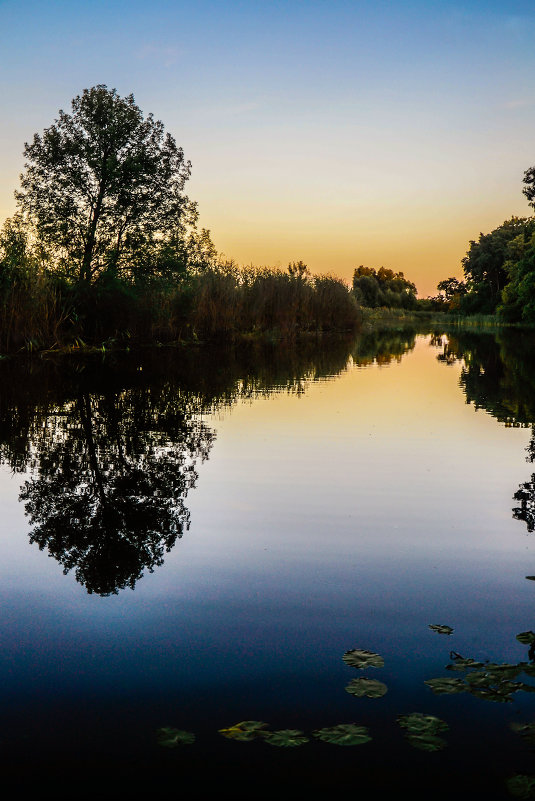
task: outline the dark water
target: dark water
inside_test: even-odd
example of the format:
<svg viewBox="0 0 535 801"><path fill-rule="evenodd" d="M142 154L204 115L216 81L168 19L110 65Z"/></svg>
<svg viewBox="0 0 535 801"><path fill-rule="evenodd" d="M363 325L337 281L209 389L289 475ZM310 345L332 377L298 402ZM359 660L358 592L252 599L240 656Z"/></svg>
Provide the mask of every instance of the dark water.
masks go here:
<svg viewBox="0 0 535 801"><path fill-rule="evenodd" d="M385 797L508 799L514 775L535 776L533 733L513 726L535 722L535 649L515 636L535 628L535 527L535 436L535 340L526 334L417 334L408 330L377 333L351 341L310 342L293 349L252 346L238 350L157 351L86 360L6 360L0 363L1 552L0 747L3 779L33 793L52 792L55 797L305 798L314 792ZM249 743L223 737L218 731L244 720L266 721L270 730L300 730L309 741L296 747L277 747L261 737ZM416 749L398 719L415 712L436 717L448 725L431 740L433 750ZM345 722L368 728L370 741L346 748L319 740L312 732ZM344 689L353 678L379 679L388 689L380 698L355 697ZM360 670L343 663L344 652L361 648L381 655L385 666ZM162 726L193 732L195 742L168 749L157 742ZM437 678L463 680L463 693L437 695L425 681ZM481 667L458 671L459 657L478 659ZM454 628L450 635L430 630L430 623Z"/></svg>

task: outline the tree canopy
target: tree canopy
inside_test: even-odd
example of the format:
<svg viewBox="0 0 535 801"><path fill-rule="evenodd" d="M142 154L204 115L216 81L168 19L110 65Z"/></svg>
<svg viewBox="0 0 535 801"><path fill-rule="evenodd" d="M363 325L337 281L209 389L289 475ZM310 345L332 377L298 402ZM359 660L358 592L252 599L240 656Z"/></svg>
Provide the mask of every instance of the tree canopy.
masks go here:
<svg viewBox="0 0 535 801"><path fill-rule="evenodd" d="M187 243L184 238L185 224L196 221L196 207L183 193L185 183L190 176L191 166L173 137L164 131L163 123L149 114L145 117L131 94L121 98L115 89L110 90L104 85L96 85L73 99L71 113L61 111L52 125L25 145L24 154L26 161L17 198L21 213L31 225L41 251L49 262L73 279L91 282L104 273L130 279L151 275L173 273L183 267Z"/></svg>
<svg viewBox="0 0 535 801"><path fill-rule="evenodd" d="M364 306L372 308L379 307L389 307L410 309L415 308L417 290L415 284L406 279L403 272L395 272L382 266L379 270L361 265L354 270L353 281L353 291L358 301Z"/></svg>

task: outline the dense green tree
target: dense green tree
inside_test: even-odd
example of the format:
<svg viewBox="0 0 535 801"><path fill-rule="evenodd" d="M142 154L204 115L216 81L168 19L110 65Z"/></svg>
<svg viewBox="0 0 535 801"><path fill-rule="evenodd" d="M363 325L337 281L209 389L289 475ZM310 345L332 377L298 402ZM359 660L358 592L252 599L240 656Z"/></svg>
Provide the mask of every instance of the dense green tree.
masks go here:
<svg viewBox="0 0 535 801"><path fill-rule="evenodd" d="M417 305L416 297L417 291L415 284L406 279L403 272L395 272L389 269L382 267L378 270L361 265L353 271L353 291L360 305L371 308L382 307L412 309Z"/></svg>
<svg viewBox="0 0 535 801"><path fill-rule="evenodd" d="M460 281L454 277L450 277L439 282L437 286L438 291L442 294L450 310L459 308L461 298L466 294L467 290L466 284L462 281Z"/></svg>
<svg viewBox="0 0 535 801"><path fill-rule="evenodd" d="M26 161L17 198L21 211L34 229L37 241L49 262L72 278L91 283L105 272L129 279L160 271L165 274L183 270L184 233L187 224L195 222L196 208L183 193L184 186L192 168L175 140L151 114L144 117L131 94L124 98L102 84L85 90L72 101L72 114L61 111L52 125L25 145L24 154Z"/></svg>
<svg viewBox="0 0 535 801"><path fill-rule="evenodd" d="M501 300L502 292L509 280L508 266L511 256L511 248L518 247L519 237L527 243L535 231L535 218L522 218L513 216L488 234L481 233L477 242L472 240L466 255L462 261L468 292L461 301L461 309L467 313L479 313L493 314Z"/></svg>

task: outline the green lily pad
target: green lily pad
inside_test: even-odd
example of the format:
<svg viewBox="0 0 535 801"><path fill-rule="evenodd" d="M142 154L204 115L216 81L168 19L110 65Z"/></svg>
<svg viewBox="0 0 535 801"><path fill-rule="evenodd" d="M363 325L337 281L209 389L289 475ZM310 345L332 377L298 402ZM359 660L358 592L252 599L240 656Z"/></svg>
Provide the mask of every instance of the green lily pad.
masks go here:
<svg viewBox="0 0 535 801"><path fill-rule="evenodd" d="M195 740L195 736L193 733L171 727L163 727L157 730L157 736L158 744L165 747L172 748L182 745L192 744Z"/></svg>
<svg viewBox="0 0 535 801"><path fill-rule="evenodd" d="M313 736L325 742L343 746L353 746L363 744L371 740L368 729L362 726L358 726L354 724L339 724L334 726L321 729L313 732Z"/></svg>
<svg viewBox="0 0 535 801"><path fill-rule="evenodd" d="M535 777L518 774L513 776L507 780L507 790L513 795L520 798L535 798Z"/></svg>
<svg viewBox="0 0 535 801"><path fill-rule="evenodd" d="M452 663L447 665L445 669L452 671L462 671L474 669L483 668L484 664L475 660L471 658L457 658Z"/></svg>
<svg viewBox="0 0 535 801"><path fill-rule="evenodd" d="M294 747L303 745L309 741L302 731L298 730L287 729L270 732L265 732L264 737L265 741L272 745L279 747Z"/></svg>
<svg viewBox="0 0 535 801"><path fill-rule="evenodd" d="M511 693L513 690L503 687L489 686L491 687L484 687L471 689L471 694L476 697L485 700L501 703L512 701Z"/></svg>
<svg viewBox="0 0 535 801"><path fill-rule="evenodd" d="M453 633L454 629L449 626L445 625L437 624L429 624L429 628L437 633L446 635L450 635Z"/></svg>
<svg viewBox="0 0 535 801"><path fill-rule="evenodd" d="M489 663L485 667L485 671L490 675L500 680L505 679L512 679L519 675L522 671L523 667L521 664L515 664L505 663L501 664Z"/></svg>
<svg viewBox="0 0 535 801"><path fill-rule="evenodd" d="M511 729L520 736L524 740L531 745L535 745L535 723L525 724L527 723L516 723L514 722L510 724Z"/></svg>
<svg viewBox="0 0 535 801"><path fill-rule="evenodd" d="M427 680L424 683L430 687L434 694L456 694L468 691L469 689L463 680L458 678L437 678L433 679Z"/></svg>
<svg viewBox="0 0 535 801"><path fill-rule="evenodd" d="M261 721L242 721L230 727L221 729L218 732L228 739L233 739L239 741L251 741L263 735L264 731L267 727L267 724Z"/></svg>
<svg viewBox="0 0 535 801"><path fill-rule="evenodd" d="M362 678L357 678L350 681L350 683L345 688L347 692L355 696L360 697L378 698L384 696L389 688L383 683L374 679Z"/></svg>
<svg viewBox="0 0 535 801"><path fill-rule="evenodd" d="M530 645L535 643L535 632L531 631L522 632L516 635L516 639L522 644Z"/></svg>
<svg viewBox="0 0 535 801"><path fill-rule="evenodd" d="M360 669L371 667L379 668L384 666L384 659L379 655L367 650L353 649L344 653L342 660L348 665Z"/></svg>
<svg viewBox="0 0 535 801"><path fill-rule="evenodd" d="M412 735L427 733L435 734L440 731L446 731L449 727L447 723L439 718L431 715L425 715L421 713L410 713L412 714L398 716L397 720L399 725Z"/></svg>
<svg viewBox="0 0 535 801"><path fill-rule="evenodd" d="M412 746L421 750L430 751L436 751L441 750L448 744L437 733L449 729L448 725L443 720L431 715L426 715L419 713L410 713L412 714L397 717L398 724L406 730L406 739Z"/></svg>

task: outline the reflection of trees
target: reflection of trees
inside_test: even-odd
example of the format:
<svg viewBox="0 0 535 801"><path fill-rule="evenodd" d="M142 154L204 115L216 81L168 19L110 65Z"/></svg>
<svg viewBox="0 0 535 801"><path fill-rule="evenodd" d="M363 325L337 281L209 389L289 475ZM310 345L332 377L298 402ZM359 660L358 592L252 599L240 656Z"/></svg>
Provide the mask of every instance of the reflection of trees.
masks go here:
<svg viewBox="0 0 535 801"><path fill-rule="evenodd" d="M507 426L532 426L532 437L527 449L529 462L535 461L535 363L533 359L533 344L530 337L511 330L505 330L495 334L483 334L456 330L454 335L449 334L438 357L442 361L446 363L462 362L460 384L465 393L467 402L485 410ZM529 532L535 531L535 472L530 481L522 483L513 498L520 504L513 509L514 518L525 522Z"/></svg>
<svg viewBox="0 0 535 801"><path fill-rule="evenodd" d="M20 496L33 528L30 538L63 565L65 572L74 569L76 577L90 592L106 595L128 586L132 588L144 572L162 564L164 555L189 525L189 514L183 501L197 477L194 466L197 459L207 458L214 434L189 412L180 395L174 404L165 405L161 396L155 399L142 392L128 391L118 395L92 396L85 392L46 421L34 460L36 472L23 486Z"/></svg>
<svg viewBox="0 0 535 801"><path fill-rule="evenodd" d="M79 360L35 361L23 366L9 360L0 364L0 461L9 465L14 472L28 474L19 494L32 527L29 540L56 558L66 572L71 570L88 591L106 595L134 585L144 572L162 564L164 557L190 523L185 498L197 479L196 464L208 457L215 435L202 420L203 413L277 391L303 394L309 380L338 374L345 369L351 354L358 364L388 363L414 347L415 331L391 331L360 338L358 342L340 338L311 338L289 348L252 342L232 349L151 350L142 356L129 354Z"/></svg>
<svg viewBox="0 0 535 801"><path fill-rule="evenodd" d="M414 349L417 331L413 328L407 328L376 330L360 335L355 343L352 354L355 364L362 366L367 366L372 364L387 365L393 361L400 362L403 356Z"/></svg>
<svg viewBox="0 0 535 801"><path fill-rule="evenodd" d="M202 412L233 404L239 398L251 398L278 390L302 393L307 379L339 373L346 366L350 350L347 341L336 340L331 343L312 341L290 350L257 345L237 350L152 351L142 357L124 354L103 360L31 362L23 367L13 362L2 363L0 402L0 459L15 472L29 474L19 493L32 527L29 540L48 552L90 592L106 595L134 585L144 572L162 564L165 555L190 524L185 498L197 479L196 463L208 457L215 435L202 420Z"/></svg>

